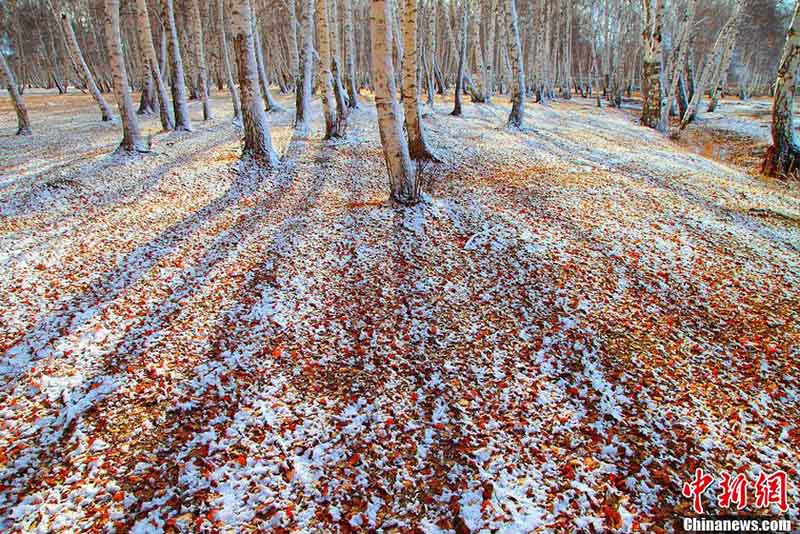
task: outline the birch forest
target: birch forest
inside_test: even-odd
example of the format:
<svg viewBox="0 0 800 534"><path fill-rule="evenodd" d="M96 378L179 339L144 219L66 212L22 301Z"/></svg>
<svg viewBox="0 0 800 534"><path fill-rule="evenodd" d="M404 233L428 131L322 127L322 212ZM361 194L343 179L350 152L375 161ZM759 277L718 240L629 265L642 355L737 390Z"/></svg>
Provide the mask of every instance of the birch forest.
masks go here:
<svg viewBox="0 0 800 534"><path fill-rule="evenodd" d="M800 61L800 3L793 0L0 0L0 533L163 533L216 532L437 534L610 533L725 531L795 532L800 526L800 156L794 101Z"/></svg>

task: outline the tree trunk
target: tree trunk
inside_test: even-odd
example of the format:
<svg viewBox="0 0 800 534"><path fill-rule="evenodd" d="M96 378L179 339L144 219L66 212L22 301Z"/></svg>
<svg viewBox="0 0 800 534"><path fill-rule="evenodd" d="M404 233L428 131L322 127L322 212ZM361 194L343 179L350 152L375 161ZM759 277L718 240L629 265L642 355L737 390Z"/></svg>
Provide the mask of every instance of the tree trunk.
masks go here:
<svg viewBox="0 0 800 534"><path fill-rule="evenodd" d="M12 98L18 121L18 129L15 135L31 135L31 127L27 109L24 99L18 89L17 83L13 74L7 62L4 54L0 51L0 71L5 79L5 84Z"/></svg>
<svg viewBox="0 0 800 534"><path fill-rule="evenodd" d="M170 130L174 127L174 118L171 111L169 103L169 97L166 84L164 80L152 38L152 33L146 0L136 0L138 22L137 26L140 45L143 51L144 68L150 72L155 83L155 88L157 92L159 104L160 118L162 127L165 131Z"/></svg>
<svg viewBox="0 0 800 534"><path fill-rule="evenodd" d="M644 57L642 67L642 112L641 121L643 125L658 129L661 117L661 102L662 94L661 79L662 57L662 24L665 0L655 0L657 4L655 14L655 20L652 19L651 0L642 0L644 27L642 32L644 43Z"/></svg>
<svg viewBox="0 0 800 534"><path fill-rule="evenodd" d="M219 43L226 76L227 82L233 105L234 111L233 123L237 125L241 124L241 119L242 115L240 98L235 85L233 73L229 55L226 34L226 26L224 14L224 0L216 0L217 4L217 15L219 27ZM293 6L295 0L291 0Z"/></svg>
<svg viewBox="0 0 800 534"><path fill-rule="evenodd" d="M113 121L113 116L112 111L105 99L102 95L80 49L71 23L66 13L61 13L61 20L62 26L66 38L67 48L73 63L79 71L78 73L83 76L87 88L100 109L102 121Z"/></svg>
<svg viewBox="0 0 800 534"><path fill-rule="evenodd" d="M676 44L675 57L675 62L671 73L670 84L666 96L661 105L658 129L663 132L667 131L669 126L669 115L674 103L679 84L682 80L683 73L688 55L689 47L689 39L694 21L694 16L697 0L688 0L686 8L683 12L683 19L680 28L680 36ZM680 98L679 100L679 108L682 113L686 109L681 109ZM683 98L685 99L685 90Z"/></svg>
<svg viewBox="0 0 800 534"><path fill-rule="evenodd" d="M255 14L252 15L254 43L257 62L258 72L261 88L265 104L266 111L282 111L281 107L277 104L271 94L269 87L269 80L266 71L266 66L264 61L262 44L259 30Z"/></svg>
<svg viewBox="0 0 800 534"><path fill-rule="evenodd" d="M463 93L465 75L466 63L467 31L468 13L468 6L466 0L462 0L462 22L460 35L459 56L454 96L454 108L450 115L462 117L462 101L461 97Z"/></svg>
<svg viewBox="0 0 800 534"><path fill-rule="evenodd" d="M192 126L188 108L185 80L182 58L173 5L173 0L163 0L163 19L168 36L169 59L172 81L172 96L176 130L191 131Z"/></svg>
<svg viewBox="0 0 800 534"><path fill-rule="evenodd" d="M403 49L402 78L401 97L404 110L406 128L410 157L416 160L421 159L433 159L433 156L426 142L419 107L419 98L417 80L418 53L417 46L417 0L405 0L405 8L403 12Z"/></svg>
<svg viewBox="0 0 800 534"><path fill-rule="evenodd" d="M192 36L194 43L195 62L198 69L198 80L200 96L202 103L204 121L213 118L213 115L209 100L209 96L208 69L205 54L205 42L203 32L203 27L199 4L199 0L190 0Z"/></svg>
<svg viewBox="0 0 800 534"><path fill-rule="evenodd" d="M433 108L434 104L434 96L436 81L436 74L437 70L436 61L437 37L437 14L438 0L429 0L429 6L427 32L427 39L426 60L428 68L428 73L426 81L427 95L427 104Z"/></svg>
<svg viewBox="0 0 800 534"><path fill-rule="evenodd" d="M119 12L119 0L105 0L105 32L115 94L123 129L123 139L120 145L119 149L130 153L135 152L144 152L148 151L141 136L137 117L134 109L126 67L124 61Z"/></svg>
<svg viewBox="0 0 800 534"><path fill-rule="evenodd" d="M483 57L483 52L480 37L481 7L481 0L472 0L473 6L473 11L470 18L469 26L471 45L474 53L476 74L473 87L471 93L471 99L473 103L486 103L486 95L485 88L486 74Z"/></svg>
<svg viewBox="0 0 800 534"><path fill-rule="evenodd" d="M238 69L242 109L244 136L244 144L242 156L256 159L269 168L274 168L278 163L278 157L272 145L270 132L266 114L260 94L250 0L240 0L233 3L231 11L231 23L235 57Z"/></svg>
<svg viewBox="0 0 800 534"><path fill-rule="evenodd" d="M712 54L708 57L702 72L700 75L700 80L695 90L685 114L682 119L680 129L683 130L693 118L698 109L699 102L702 98L705 88L715 75L725 50L728 45L730 34L735 26L740 9L741 4L741 0L735 0L733 9L733 13L731 17L722 29L714 45Z"/></svg>
<svg viewBox="0 0 800 534"><path fill-rule="evenodd" d="M304 130L308 128L308 121L310 118L310 105L312 86L312 71L314 30L313 26L314 4L314 0L302 0L303 9L302 16L302 47L300 51L300 82L296 87L296 112L294 124L296 129Z"/></svg>
<svg viewBox="0 0 800 534"><path fill-rule="evenodd" d="M515 0L501 0L505 2L506 33L508 42L509 60L511 64L513 79L511 82L511 98L512 108L508 120L508 124L517 127L521 127L524 119L524 102L525 88L524 69Z"/></svg>
<svg viewBox="0 0 800 534"><path fill-rule="evenodd" d="M319 59L318 73L325 128L325 139L344 136L346 128L346 117L340 117L334 105L333 80L331 69L331 54L329 22L327 0L316 0L316 25Z"/></svg>
<svg viewBox="0 0 800 534"><path fill-rule="evenodd" d="M419 184L416 178L399 117L400 112L398 104L395 99L396 91L394 66L392 60L393 50L391 28L391 5L385 0L371 0L370 5L370 22L372 53L372 73L379 130L390 183L390 199L393 204L412 205L419 201Z"/></svg>
<svg viewBox="0 0 800 534"><path fill-rule="evenodd" d="M798 177L797 166L800 151L794 131L793 118L793 112L796 87L796 79L800 65L800 2L796 2L791 24L788 30L775 86L775 92L772 117L772 132L773 144L767 151L762 169L768 175L785 177L789 176Z"/></svg>
<svg viewBox="0 0 800 534"><path fill-rule="evenodd" d="M348 104L350 108L358 108L358 91L356 85L355 46L353 31L353 15L352 0L344 0L344 33L345 53L346 83L348 98Z"/></svg>

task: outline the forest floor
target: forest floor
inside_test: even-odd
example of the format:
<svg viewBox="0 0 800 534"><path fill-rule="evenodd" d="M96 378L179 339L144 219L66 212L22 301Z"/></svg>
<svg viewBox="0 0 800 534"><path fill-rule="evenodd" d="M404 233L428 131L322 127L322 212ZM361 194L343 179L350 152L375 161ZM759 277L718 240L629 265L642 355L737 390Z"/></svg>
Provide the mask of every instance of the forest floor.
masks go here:
<svg viewBox="0 0 800 534"><path fill-rule="evenodd" d="M35 135L19 138L8 99L0 100L0 525L4 532L166 532L213 531L441 533L664 532L692 506L680 489L698 467L715 476L734 470L755 477L783 468L789 475L789 516L797 515L800 498L800 187L759 176L752 170L764 138L764 101L726 101L676 141L640 126L632 110L599 109L588 98L528 107L523 131L504 128L508 102L466 106L464 118L452 118L447 100L425 111L425 131L443 162L426 166L426 201L415 208L387 208L387 184L372 103L364 98L343 141L322 142L318 104L309 135L293 133L290 110L269 115L282 166L270 174L239 165L240 146L225 93L214 94L215 119L203 123L198 102L191 103L195 132L153 134L153 153L127 160L112 154L120 139L119 128L101 122L89 96L27 95ZM705 509L717 512L716 491L704 494ZM144 121L144 131L158 132L157 117Z"/></svg>

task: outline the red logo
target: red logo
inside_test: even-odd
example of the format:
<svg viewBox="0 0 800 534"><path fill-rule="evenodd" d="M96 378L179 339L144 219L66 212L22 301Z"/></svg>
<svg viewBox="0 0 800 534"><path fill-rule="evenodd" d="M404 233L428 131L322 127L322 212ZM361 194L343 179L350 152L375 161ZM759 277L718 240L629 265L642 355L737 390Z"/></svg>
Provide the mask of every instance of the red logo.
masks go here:
<svg viewBox="0 0 800 534"><path fill-rule="evenodd" d="M784 471L779 470L771 474L760 473L754 486L755 494L755 507L760 508L766 508L774 504L784 513L788 510L787 497L787 476ZM738 511L744 509L748 503L748 489L751 484L743 472L735 475L723 471L719 480L720 493L717 497L719 508L730 508L735 505ZM713 476L698 468L690 481L683 483L682 492L684 497L693 498L693 509L696 514L703 514L702 495L715 481Z"/></svg>

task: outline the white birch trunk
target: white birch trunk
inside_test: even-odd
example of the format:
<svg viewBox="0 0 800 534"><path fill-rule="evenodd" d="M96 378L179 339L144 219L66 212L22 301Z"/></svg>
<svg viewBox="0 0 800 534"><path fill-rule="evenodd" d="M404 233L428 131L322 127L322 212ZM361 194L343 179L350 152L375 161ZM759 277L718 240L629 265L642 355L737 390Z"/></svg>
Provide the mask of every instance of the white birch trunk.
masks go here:
<svg viewBox="0 0 800 534"><path fill-rule="evenodd" d="M150 71L154 80L158 94L161 125L164 130L171 130L174 126L174 118L170 108L169 96L166 84L159 63L152 37L152 33L149 14L146 0L136 0L138 25L137 26L140 45L144 53L144 68Z"/></svg>
<svg viewBox="0 0 800 534"><path fill-rule="evenodd" d="M71 23L66 13L61 13L61 23L66 40L67 48L72 61L79 73L84 79L88 90L100 109L102 121L113 121L113 114L110 107L101 93L80 49Z"/></svg>
<svg viewBox="0 0 800 534"><path fill-rule="evenodd" d="M390 196L392 203L402 205L413 205L419 201L419 189L400 120L400 111L395 96L397 92L395 82L395 75L392 57L393 51L391 28L391 7L387 0L371 0L370 5L370 25L372 49L372 73L379 130L390 183Z"/></svg>
<svg viewBox="0 0 800 534"><path fill-rule="evenodd" d="M213 115L209 100L209 96L208 69L205 54L205 46L199 0L190 0L192 35L194 42L195 62L198 69L198 88L202 103L204 121L213 118Z"/></svg>
<svg viewBox="0 0 800 534"><path fill-rule="evenodd" d="M14 106L18 121L18 129L15 135L32 135L31 126L26 105L23 97L19 91L16 80L6 59L4 54L0 51L0 73L5 79L5 85L11 96Z"/></svg>
<svg viewBox="0 0 800 534"><path fill-rule="evenodd" d="M419 100L417 80L418 53L416 36L417 32L417 0L405 0L405 8L403 12L403 48L404 52L402 68L402 75L403 81L401 89L401 96L404 112L410 157L414 159L432 159L432 154L426 142L419 107Z"/></svg>
<svg viewBox="0 0 800 534"><path fill-rule="evenodd" d="M147 152L148 148L145 145L141 136L131 94L123 52L119 11L119 0L105 0L105 31L110 64L111 68L114 90L123 129L123 139L120 145L119 149L126 152Z"/></svg>
<svg viewBox="0 0 800 534"><path fill-rule="evenodd" d="M244 138L243 157L256 159L268 168L275 168L278 164L278 157L273 147L266 112L263 106L259 88L258 69L255 51L250 0L236 0L231 10L231 22L235 56L238 68L243 121Z"/></svg>

